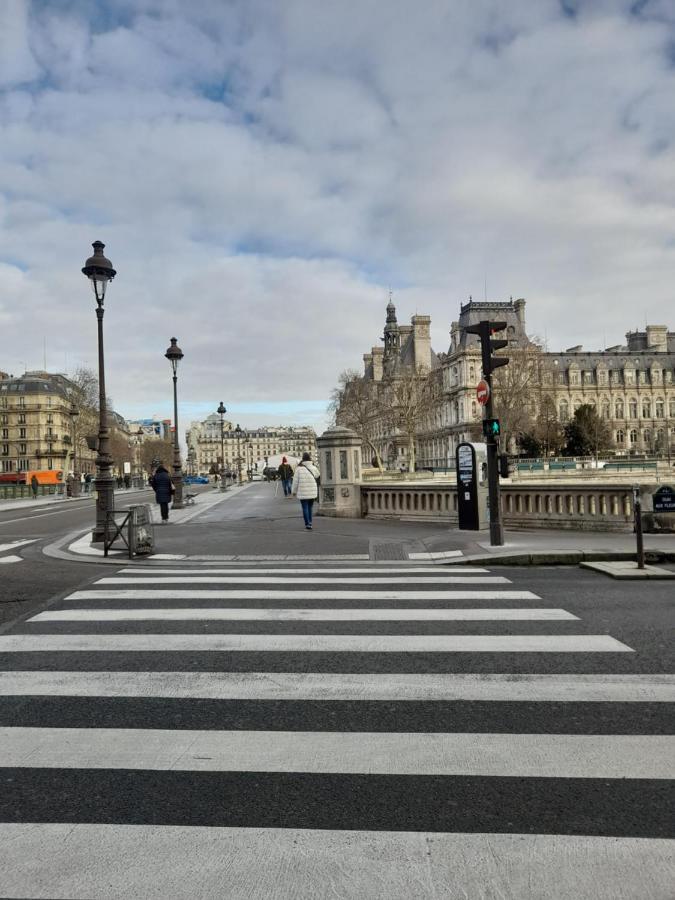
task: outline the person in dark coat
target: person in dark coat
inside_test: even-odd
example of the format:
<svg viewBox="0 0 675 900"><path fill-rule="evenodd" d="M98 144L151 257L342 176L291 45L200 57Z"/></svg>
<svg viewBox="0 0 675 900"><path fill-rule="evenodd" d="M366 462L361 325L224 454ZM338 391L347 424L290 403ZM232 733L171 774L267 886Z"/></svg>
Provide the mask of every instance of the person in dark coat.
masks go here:
<svg viewBox="0 0 675 900"><path fill-rule="evenodd" d="M31 478L31 486L33 497L33 499L37 499L38 493L38 487L39 483L37 478L34 473Z"/></svg>
<svg viewBox="0 0 675 900"><path fill-rule="evenodd" d="M284 494L285 497L290 497L291 495L292 482L293 478L293 470L286 457L284 456L281 464L278 468L278 476L282 482Z"/></svg>
<svg viewBox="0 0 675 900"><path fill-rule="evenodd" d="M155 493L156 501L160 506L162 524L168 523L169 515L169 507L174 491L174 487L169 473L161 463L155 471L149 482Z"/></svg>

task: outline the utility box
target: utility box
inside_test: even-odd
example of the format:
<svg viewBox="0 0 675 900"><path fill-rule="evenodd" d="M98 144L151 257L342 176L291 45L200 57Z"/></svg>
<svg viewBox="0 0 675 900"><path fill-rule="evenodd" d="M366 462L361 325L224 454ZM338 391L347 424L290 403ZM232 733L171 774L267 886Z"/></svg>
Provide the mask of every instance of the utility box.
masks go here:
<svg viewBox="0 0 675 900"><path fill-rule="evenodd" d="M463 442L458 445L456 452L457 497L458 501L458 520L460 530L480 530L488 527L487 452L487 446L483 443L475 443Z"/></svg>

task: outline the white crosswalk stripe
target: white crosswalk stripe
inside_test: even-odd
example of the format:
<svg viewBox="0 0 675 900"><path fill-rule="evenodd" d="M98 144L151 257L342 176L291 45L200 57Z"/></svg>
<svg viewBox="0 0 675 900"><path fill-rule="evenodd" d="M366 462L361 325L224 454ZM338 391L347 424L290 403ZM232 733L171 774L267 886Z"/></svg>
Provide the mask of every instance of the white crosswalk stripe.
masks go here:
<svg viewBox="0 0 675 900"><path fill-rule="evenodd" d="M318 565L315 561L281 570L211 564L176 567L128 566L70 595L0 636L0 758L7 776L0 802L0 896L152 896L365 897L511 896L515 898L666 897L672 883L666 861L675 846L668 809L661 799L675 776L675 737L662 725L675 695L675 676L607 669L637 656L631 646L612 634L592 632L582 617L490 571L409 564L403 567Z"/></svg>

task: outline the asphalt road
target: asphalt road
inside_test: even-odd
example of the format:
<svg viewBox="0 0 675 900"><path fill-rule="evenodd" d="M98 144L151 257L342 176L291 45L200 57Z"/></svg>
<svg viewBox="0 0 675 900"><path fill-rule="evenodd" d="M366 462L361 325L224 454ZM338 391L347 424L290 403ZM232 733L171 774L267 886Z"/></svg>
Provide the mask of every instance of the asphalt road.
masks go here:
<svg viewBox="0 0 675 900"><path fill-rule="evenodd" d="M675 883L674 764L672 589L668 583L616 583L594 573L561 568L472 571L406 564L257 563L248 566L166 563L131 568L73 565L73 581L51 602L39 602L0 635L0 895L18 897L355 897L612 898L667 900ZM33 560L5 568L28 575Z"/></svg>

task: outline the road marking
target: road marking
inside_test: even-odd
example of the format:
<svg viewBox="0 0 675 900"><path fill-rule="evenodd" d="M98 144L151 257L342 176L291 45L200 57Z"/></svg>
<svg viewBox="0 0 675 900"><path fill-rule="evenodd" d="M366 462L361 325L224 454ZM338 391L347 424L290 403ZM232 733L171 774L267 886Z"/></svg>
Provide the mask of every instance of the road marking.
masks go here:
<svg viewBox="0 0 675 900"><path fill-rule="evenodd" d="M487 893L530 900L537 898L615 900L628 897L661 898L672 896L674 840L563 835L422 832L156 825L31 823L27 824L0 824L0 887L4 896L45 897L45 883L51 897L114 899L125 896L156 897L190 900L198 897L326 897L326 885L348 885L348 897L394 900L429 897L488 897ZM226 853L227 865L218 864Z"/></svg>
<svg viewBox="0 0 675 900"><path fill-rule="evenodd" d="M502 576L423 576L409 577L394 576L342 577L338 578L314 576L309 577L293 576L282 580L277 576L267 576L207 575L196 574L185 576L178 575L166 576L138 576L103 577L94 583L107 585L118 584L234 584L238 583L249 584L356 584L360 585L409 584L465 584L469 585L480 584L511 584L510 580Z"/></svg>
<svg viewBox="0 0 675 900"><path fill-rule="evenodd" d="M22 562L23 558L19 556L13 555L8 555L10 556L0 557L0 564L9 564L13 563Z"/></svg>
<svg viewBox="0 0 675 900"><path fill-rule="evenodd" d="M179 652L184 651L221 652L349 652L372 653L388 652L445 653L555 653L634 652L631 648L608 635L330 635L146 634L36 635L15 634L0 636L0 652Z"/></svg>
<svg viewBox="0 0 675 900"><path fill-rule="evenodd" d="M90 621L110 622L115 621L313 621L319 622L342 621L547 621L578 620L578 617L562 609L507 608L455 609L322 609L198 608L178 609L70 609L41 612L27 621L35 623L65 621L79 622Z"/></svg>
<svg viewBox="0 0 675 900"><path fill-rule="evenodd" d="M89 600L113 600L117 599L138 600L180 600L201 599L224 600L232 599L245 600L324 600L328 599L341 600L349 599L376 600L433 601L456 600L540 600L537 595L529 591L503 590L447 590L423 591L370 590L361 592L357 590L344 591L340 590L258 590L240 589L236 590L180 589L112 589L105 589L76 591L67 597L68 601Z"/></svg>
<svg viewBox="0 0 675 900"><path fill-rule="evenodd" d="M463 552L460 550L449 550L445 551L431 551L411 553L408 554L409 559L418 559L422 560L433 559L444 559L463 556Z"/></svg>
<svg viewBox="0 0 675 900"><path fill-rule="evenodd" d="M275 568L271 569L261 568L207 568L204 564L187 568L161 568L136 566L118 570L117 575L190 575L204 573L211 575L252 575L256 576L269 575L275 575L282 584L286 575L326 575L330 574L347 575L364 575L382 576L382 569L354 568ZM392 570L397 574L432 574L437 576L442 569L437 566L429 567L421 566L396 568ZM489 570L482 568L472 568L463 566L459 569L452 569L463 574L487 574Z"/></svg>
<svg viewBox="0 0 675 900"><path fill-rule="evenodd" d="M7 542L9 543L0 544L0 553L4 552L8 550L13 550L23 546L35 543L38 539L26 539L22 540L18 540Z"/></svg>
<svg viewBox="0 0 675 900"><path fill-rule="evenodd" d="M27 521L31 521L35 519L60 514L65 509L63 508L49 513L42 513L34 515L5 520L0 523L0 527L8 525L12 525L18 522ZM78 507L72 507L67 506L65 510L70 509L75 510L80 508Z"/></svg>
<svg viewBox="0 0 675 900"><path fill-rule="evenodd" d="M176 771L280 772L513 777L520 778L675 779L675 735L574 735L558 734L331 732L157 729L0 727L0 756L5 767L36 768L92 768Z"/></svg>
<svg viewBox="0 0 675 900"><path fill-rule="evenodd" d="M0 696L22 696L157 697L193 699L290 700L384 700L520 702L675 702L675 675L620 675L400 674L190 672L146 672L48 671L0 671Z"/></svg>

